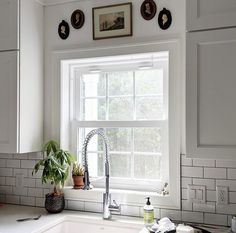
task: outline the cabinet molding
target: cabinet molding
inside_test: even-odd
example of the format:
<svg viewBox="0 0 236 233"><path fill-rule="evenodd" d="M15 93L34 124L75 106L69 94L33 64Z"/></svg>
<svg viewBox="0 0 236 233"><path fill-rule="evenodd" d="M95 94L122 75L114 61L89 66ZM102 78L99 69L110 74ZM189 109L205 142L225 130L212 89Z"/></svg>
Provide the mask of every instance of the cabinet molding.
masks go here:
<svg viewBox="0 0 236 233"><path fill-rule="evenodd" d="M187 125L186 138L186 149L188 157L210 158L219 159L236 159L236 93L235 89L236 85L236 78L235 74L236 64L236 28L230 29L187 33L186 76L187 93L186 100Z"/></svg>
<svg viewBox="0 0 236 233"><path fill-rule="evenodd" d="M208 29L212 29L228 27L236 26L236 1L234 0L186 0L186 16L187 18L186 23L187 31L192 31Z"/></svg>

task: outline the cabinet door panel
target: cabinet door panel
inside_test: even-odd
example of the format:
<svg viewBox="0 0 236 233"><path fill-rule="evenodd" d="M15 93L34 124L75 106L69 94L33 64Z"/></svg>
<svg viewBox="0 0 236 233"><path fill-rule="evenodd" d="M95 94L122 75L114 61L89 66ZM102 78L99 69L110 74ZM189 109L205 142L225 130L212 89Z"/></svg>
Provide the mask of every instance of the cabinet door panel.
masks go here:
<svg viewBox="0 0 236 233"><path fill-rule="evenodd" d="M187 36L187 121L187 156L194 157L236 159L236 78L235 74L236 68L236 29L225 29L223 30L188 33Z"/></svg>
<svg viewBox="0 0 236 233"><path fill-rule="evenodd" d="M17 153L17 128L18 130L17 123L18 125L17 118L18 120L17 113L17 92L18 94L17 85L17 66L18 52L0 52L0 149L1 153Z"/></svg>
<svg viewBox="0 0 236 233"><path fill-rule="evenodd" d="M19 49L18 36L18 31L19 27L18 25L19 21L18 4L19 0L1 0L0 3L0 49L1 51L6 50L8 50Z"/></svg>
<svg viewBox="0 0 236 233"><path fill-rule="evenodd" d="M227 27L236 26L236 1L234 0L186 0L187 18L187 31L192 31L196 30L209 29Z"/></svg>

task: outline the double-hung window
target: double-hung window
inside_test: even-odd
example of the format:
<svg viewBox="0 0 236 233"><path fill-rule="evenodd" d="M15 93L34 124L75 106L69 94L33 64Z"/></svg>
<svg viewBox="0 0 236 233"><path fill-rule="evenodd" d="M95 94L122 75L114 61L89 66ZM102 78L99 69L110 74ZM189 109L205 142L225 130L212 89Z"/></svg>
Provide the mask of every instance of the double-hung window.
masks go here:
<svg viewBox="0 0 236 233"><path fill-rule="evenodd" d="M165 44L154 43L149 45L142 45L134 47L122 47L107 49L83 50L72 54L58 55L58 60L61 67L61 143L71 150L77 155L78 161L82 163L82 148L85 137L92 129L102 128L109 140L110 186L113 192L120 193L121 201L126 203L143 203L144 196L148 195L152 196L152 203L156 205L174 208L179 208L180 204L179 143L179 80L177 42L173 41ZM90 180L95 188L89 194L95 193L105 186L104 175L104 155L103 140L96 134L90 141L87 149ZM165 197L161 192L165 184L168 184ZM80 198L86 198L85 191L78 194ZM77 195L73 191L73 199ZM100 201L98 197L92 200Z"/></svg>
<svg viewBox="0 0 236 233"><path fill-rule="evenodd" d="M88 132L95 128L103 128L105 133L109 140L110 149L109 154L110 165L111 187L116 188L134 190L154 191L158 192L164 184L169 182L168 172L168 69L169 59L168 52L155 53L121 56L81 60L74 68L75 72L75 79L74 94L76 119L73 125L74 134L77 139L76 148L79 161L81 161L81 155L83 142ZM103 143L100 137L94 136L88 147L88 158L89 170L92 182L95 187L102 187L105 182L101 179L104 175L104 162Z"/></svg>

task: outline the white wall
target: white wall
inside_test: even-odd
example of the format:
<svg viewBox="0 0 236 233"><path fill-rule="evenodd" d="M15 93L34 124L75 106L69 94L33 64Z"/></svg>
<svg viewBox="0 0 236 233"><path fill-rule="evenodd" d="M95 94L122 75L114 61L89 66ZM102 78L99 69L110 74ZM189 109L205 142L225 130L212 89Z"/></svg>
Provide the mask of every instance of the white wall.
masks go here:
<svg viewBox="0 0 236 233"><path fill-rule="evenodd" d="M53 51L62 50L67 50L93 47L116 46L124 44L130 44L139 42L163 40L173 38L179 38L182 48L183 66L184 64L184 49L185 25L185 0L162 0L156 1L157 5L157 14L152 20L148 21L143 19L140 13L140 7L143 1L144 0L121 1L123 0L101 0L97 1L93 0L84 0L75 2L45 6L45 31L46 61L45 65L46 69L45 86L45 140L51 138L55 138L59 139L59 124L58 111L52 111L53 107L59 105L59 103L55 101L50 101L50 96L58 87L58 82L52 80L53 75L52 64ZM93 41L92 36L92 8L94 7L121 3L126 2L133 2L133 36L130 37ZM70 26L71 33L67 40L60 39L57 32L59 23L63 20L66 20L70 24L70 16L75 9L81 9L85 15L85 24L81 29L77 30ZM170 28L164 31L159 28L157 20L158 18L158 13L165 7L171 11L173 20ZM182 141L182 152L185 153L184 144ZM184 111L184 89L182 102ZM182 123L184 123L185 114L182 115ZM184 124L183 125L183 135L185 135ZM184 75L183 76L183 86L184 87ZM54 130L56 127L58 130Z"/></svg>

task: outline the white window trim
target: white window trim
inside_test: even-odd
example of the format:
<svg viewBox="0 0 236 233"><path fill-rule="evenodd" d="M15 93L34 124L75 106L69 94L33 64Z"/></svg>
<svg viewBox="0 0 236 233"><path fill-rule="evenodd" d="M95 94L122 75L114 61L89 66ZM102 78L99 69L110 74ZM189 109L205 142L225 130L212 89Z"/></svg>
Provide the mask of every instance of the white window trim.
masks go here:
<svg viewBox="0 0 236 233"><path fill-rule="evenodd" d="M70 119L72 109L71 109L69 104L70 96L70 82L71 82L65 74L70 72L69 66L63 65L67 59L68 60L68 64L74 59L109 56L133 54L138 53L147 53L165 51L169 51L169 67L172 67L169 71L169 93L171 93L171 97L169 99L169 129L171 132L169 135L169 144L171 145L169 148L169 168L170 174L169 187L170 195L164 197L156 193L147 193L151 196L153 205L164 208L180 209L180 123L180 104L181 100L180 89L180 71L179 67L181 66L180 47L180 43L176 38L168 41L149 42L134 44L130 44L111 47L96 47L65 51L53 51L53 86L57 88L53 93L53 98L52 102L56 104L60 98L59 106L55 106L52 116L54 124L52 127L53 132L52 135L60 135L61 146L66 149L72 149L71 143L71 139L77 139L71 135L70 122L73 119ZM143 199L148 194L144 192L113 190L111 190L117 200L124 204L135 204L143 205ZM66 198L71 199L88 200L102 202L101 193L104 192L99 189L95 189L88 191L82 191L74 190L70 188L65 189ZM61 117L58 119L58 114Z"/></svg>

